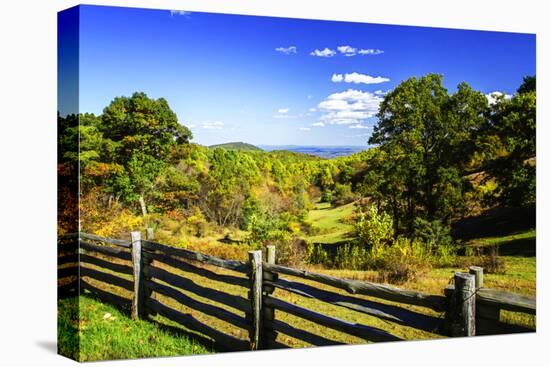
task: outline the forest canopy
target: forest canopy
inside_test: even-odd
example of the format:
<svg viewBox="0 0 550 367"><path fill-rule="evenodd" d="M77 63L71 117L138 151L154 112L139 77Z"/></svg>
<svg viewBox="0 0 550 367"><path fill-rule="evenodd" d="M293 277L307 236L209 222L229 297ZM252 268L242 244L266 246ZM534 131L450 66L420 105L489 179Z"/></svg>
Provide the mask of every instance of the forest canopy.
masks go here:
<svg viewBox="0 0 550 367"><path fill-rule="evenodd" d="M501 94L491 104L485 95L463 82L452 93L443 86L443 76L429 73L423 77L406 79L386 95L381 103L373 133L368 142L371 148L350 156L327 159L285 151L266 152L244 143L207 147L193 143L191 132L163 98L154 99L139 91L128 97L117 97L98 115L87 113L76 116L59 117L60 150L60 174L68 176L80 165L80 191L81 227L83 231L116 233L136 225L160 223L166 218L181 224L180 230L199 238L231 229L232 233L244 233L244 241L250 244L283 243L290 249L312 234L312 224L306 219L314 203L325 202L337 207L354 202L358 208L350 220L357 228L359 242L367 246L394 238L424 238L422 233L447 233L455 221L494 206L527 207L535 203L535 172L536 78L527 76L510 99ZM374 228L360 220L375 220L391 224L377 240L360 237L361 228Z"/></svg>

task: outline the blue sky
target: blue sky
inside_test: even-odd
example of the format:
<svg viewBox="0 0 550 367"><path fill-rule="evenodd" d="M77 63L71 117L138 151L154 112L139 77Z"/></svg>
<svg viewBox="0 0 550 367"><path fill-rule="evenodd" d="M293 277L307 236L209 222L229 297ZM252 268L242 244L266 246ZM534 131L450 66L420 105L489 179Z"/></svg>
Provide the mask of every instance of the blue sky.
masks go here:
<svg viewBox="0 0 550 367"><path fill-rule="evenodd" d="M206 145L234 141L243 141L259 145L365 145L376 121L375 114L383 94L411 76L419 76L432 72L443 74L445 86L452 92L462 80L486 94L496 91L512 94L521 83L523 76L535 74L535 35L494 32L471 31L340 22L109 7L82 6L80 12L80 111L100 114L102 110L115 96L130 95L135 91L142 91L154 98L165 97L181 122L192 129L195 142Z"/></svg>

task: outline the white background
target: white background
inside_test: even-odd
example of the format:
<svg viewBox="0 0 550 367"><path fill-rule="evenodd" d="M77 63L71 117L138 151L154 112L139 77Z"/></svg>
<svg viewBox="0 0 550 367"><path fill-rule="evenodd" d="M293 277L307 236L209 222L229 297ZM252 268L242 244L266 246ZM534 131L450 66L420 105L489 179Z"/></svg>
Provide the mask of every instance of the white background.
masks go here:
<svg viewBox="0 0 550 367"><path fill-rule="evenodd" d="M71 361L55 354L56 327L56 105L56 12L79 3L75 1L52 0L26 1L2 1L0 13L0 163L0 363L5 366L23 365L54 366L73 365ZM485 337L456 340L390 343L373 345L308 349L279 352L236 353L194 357L178 357L131 361L103 362L105 366L226 366L246 365L279 366L305 365L326 366L341 366L348 364L367 366L406 364L410 366L516 366L547 365L549 343L548 332L548 233L549 229L545 209L549 204L547 164L548 148L545 139L549 137L548 122L548 104L549 30L545 1L464 0L458 1L377 1L235 0L230 1L192 0L85 1L96 4L203 11L366 22L537 33L538 96L537 151L538 222L537 229L538 330L536 335Z"/></svg>

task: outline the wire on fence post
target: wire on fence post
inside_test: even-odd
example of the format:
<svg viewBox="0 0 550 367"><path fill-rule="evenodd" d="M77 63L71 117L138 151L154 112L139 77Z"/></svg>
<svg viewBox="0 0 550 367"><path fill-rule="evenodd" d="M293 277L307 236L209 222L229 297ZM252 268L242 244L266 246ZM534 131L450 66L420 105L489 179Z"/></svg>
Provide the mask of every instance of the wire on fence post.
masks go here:
<svg viewBox="0 0 550 367"><path fill-rule="evenodd" d="M476 298L475 275L464 273L455 273L454 281L455 283L452 306L455 309L453 313L454 317L451 330L453 336L474 336L476 328Z"/></svg>

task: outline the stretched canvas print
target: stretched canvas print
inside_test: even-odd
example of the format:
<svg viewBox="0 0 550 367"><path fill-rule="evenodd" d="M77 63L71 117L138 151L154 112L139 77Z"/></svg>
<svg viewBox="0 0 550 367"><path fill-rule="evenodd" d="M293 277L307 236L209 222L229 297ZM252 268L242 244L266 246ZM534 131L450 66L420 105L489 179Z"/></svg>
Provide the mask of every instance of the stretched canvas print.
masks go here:
<svg viewBox="0 0 550 367"><path fill-rule="evenodd" d="M535 227L536 35L511 33L99 6L76 6L58 14L58 353L79 361L170 356L532 332L536 330L536 231Z"/></svg>

